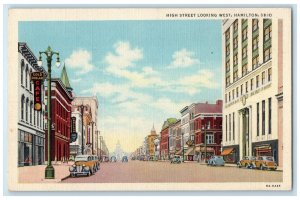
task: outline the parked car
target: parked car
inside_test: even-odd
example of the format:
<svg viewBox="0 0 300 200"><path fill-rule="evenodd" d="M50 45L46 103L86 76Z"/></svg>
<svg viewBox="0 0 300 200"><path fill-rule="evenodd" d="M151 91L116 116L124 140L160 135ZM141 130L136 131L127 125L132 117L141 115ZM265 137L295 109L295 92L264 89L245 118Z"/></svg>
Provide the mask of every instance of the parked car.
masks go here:
<svg viewBox="0 0 300 200"><path fill-rule="evenodd" d="M277 164L275 162L274 157L270 156L259 156L255 161L254 163L253 161L253 168L256 168L262 170L268 169L272 170L276 170L277 168Z"/></svg>
<svg viewBox="0 0 300 200"><path fill-rule="evenodd" d="M85 155L80 155L75 157L75 163L71 166L69 168L71 178L72 177L74 177L78 175L84 175L89 176L97 172L97 162L94 157L95 156Z"/></svg>
<svg viewBox="0 0 300 200"><path fill-rule="evenodd" d="M175 155L171 160L171 165L172 163L175 164L173 163L180 164L182 161L181 156L177 155Z"/></svg>
<svg viewBox="0 0 300 200"><path fill-rule="evenodd" d="M111 162L117 162L117 158L115 156L111 156L110 161Z"/></svg>
<svg viewBox="0 0 300 200"><path fill-rule="evenodd" d="M249 168L253 168L253 163L255 162L256 158L257 157L251 156L245 156L244 158L237 163L237 165L240 169L242 167Z"/></svg>
<svg viewBox="0 0 300 200"><path fill-rule="evenodd" d="M122 162L128 162L128 157L127 156L123 156L122 158Z"/></svg>
<svg viewBox="0 0 300 200"><path fill-rule="evenodd" d="M223 156L213 156L208 160L207 165L216 166L224 166L225 164L225 160L224 162Z"/></svg>

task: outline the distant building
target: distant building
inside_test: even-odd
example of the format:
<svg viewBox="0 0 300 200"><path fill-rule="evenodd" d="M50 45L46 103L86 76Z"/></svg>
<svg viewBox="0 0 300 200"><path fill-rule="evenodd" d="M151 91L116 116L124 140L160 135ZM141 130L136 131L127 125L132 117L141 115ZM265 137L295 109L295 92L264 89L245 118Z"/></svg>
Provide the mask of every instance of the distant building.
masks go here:
<svg viewBox="0 0 300 200"><path fill-rule="evenodd" d="M159 136L156 133L156 131L154 127L154 124L153 126L150 133L147 137L147 146L148 154L150 157L154 157L155 155L155 147L154 140Z"/></svg>
<svg viewBox="0 0 300 200"><path fill-rule="evenodd" d="M163 160L168 160L170 158L169 153L169 126L175 123L176 123L177 119L173 118L168 118L164 123L162 127L162 129L160 133L160 139L161 137L160 144L160 158Z"/></svg>
<svg viewBox="0 0 300 200"><path fill-rule="evenodd" d="M18 71L18 108L19 112L18 121L18 166L39 165L44 164L45 158L44 159L45 149L44 117L45 109L44 86L43 84L41 88L42 107L42 111L36 111L34 108L34 94L33 96L34 84L30 80L30 72L43 72L47 77L47 73L42 67L38 67L36 58L26 43L18 42L18 64L19 62Z"/></svg>
<svg viewBox="0 0 300 200"><path fill-rule="evenodd" d="M123 150L119 141L118 141L116 145L115 149L111 156L115 156L118 161L121 161L123 157L123 156L127 155Z"/></svg>

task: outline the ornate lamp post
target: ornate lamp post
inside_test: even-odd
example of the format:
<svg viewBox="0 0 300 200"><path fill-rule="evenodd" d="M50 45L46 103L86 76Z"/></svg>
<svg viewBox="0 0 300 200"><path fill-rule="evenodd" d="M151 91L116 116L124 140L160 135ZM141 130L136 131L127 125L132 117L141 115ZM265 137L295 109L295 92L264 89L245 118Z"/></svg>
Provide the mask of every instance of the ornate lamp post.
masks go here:
<svg viewBox="0 0 300 200"><path fill-rule="evenodd" d="M48 70L48 82L47 101L47 111L48 117L47 121L48 135L48 150L47 155L48 153L48 159L47 166L45 170L45 179L54 179L55 175L54 167L52 166L51 159L52 161L51 154L51 134L52 126L51 128L52 123L51 112L51 68L52 56L55 55L57 56L56 66L58 67L60 66L60 62L59 53L57 52L52 51L51 47L49 45L45 52L39 52L39 59L37 63L41 68L42 64L42 54L46 55L47 64Z"/></svg>
<svg viewBox="0 0 300 200"><path fill-rule="evenodd" d="M82 124L81 129L82 127L81 133L82 137L81 138L81 153L83 156L84 152L84 139L83 124L84 126L83 122L84 118L83 117L84 105L82 105L84 104L80 105L81 111L81 116L82 120L80 121L82 122L81 126Z"/></svg>

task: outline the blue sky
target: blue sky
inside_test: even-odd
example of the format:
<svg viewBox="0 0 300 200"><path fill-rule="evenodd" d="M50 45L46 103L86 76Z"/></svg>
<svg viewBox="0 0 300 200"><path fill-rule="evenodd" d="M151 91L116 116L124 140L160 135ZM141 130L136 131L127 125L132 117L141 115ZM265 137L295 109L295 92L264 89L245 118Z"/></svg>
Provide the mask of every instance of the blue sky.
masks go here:
<svg viewBox="0 0 300 200"><path fill-rule="evenodd" d="M19 42L26 42L36 56L49 45L56 51L60 52L61 62L65 63L71 84L77 96L86 96L97 95L100 104L98 120L98 128L106 139L108 147L112 152L118 139L125 151L132 151L142 144L143 138L150 132L153 122L158 134L164 121L168 117L180 118L179 109L194 102L214 102L221 97L221 20L211 20L155 21L145 20L143 21L101 21L19 22ZM60 76L61 69L53 69L53 76Z"/></svg>

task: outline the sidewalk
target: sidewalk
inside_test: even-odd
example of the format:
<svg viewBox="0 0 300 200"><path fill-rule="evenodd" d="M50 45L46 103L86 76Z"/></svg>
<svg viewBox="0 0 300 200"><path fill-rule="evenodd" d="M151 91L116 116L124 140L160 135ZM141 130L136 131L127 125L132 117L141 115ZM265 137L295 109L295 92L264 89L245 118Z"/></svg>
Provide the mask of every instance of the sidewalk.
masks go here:
<svg viewBox="0 0 300 200"><path fill-rule="evenodd" d="M52 182L60 182L69 176L69 165L70 167L73 163L74 162L70 162L66 163L58 164L53 164L53 166L55 170L55 179L45 179L45 169L47 165L40 165L32 166L18 167L19 173L19 183L43 183L43 182L47 183Z"/></svg>

